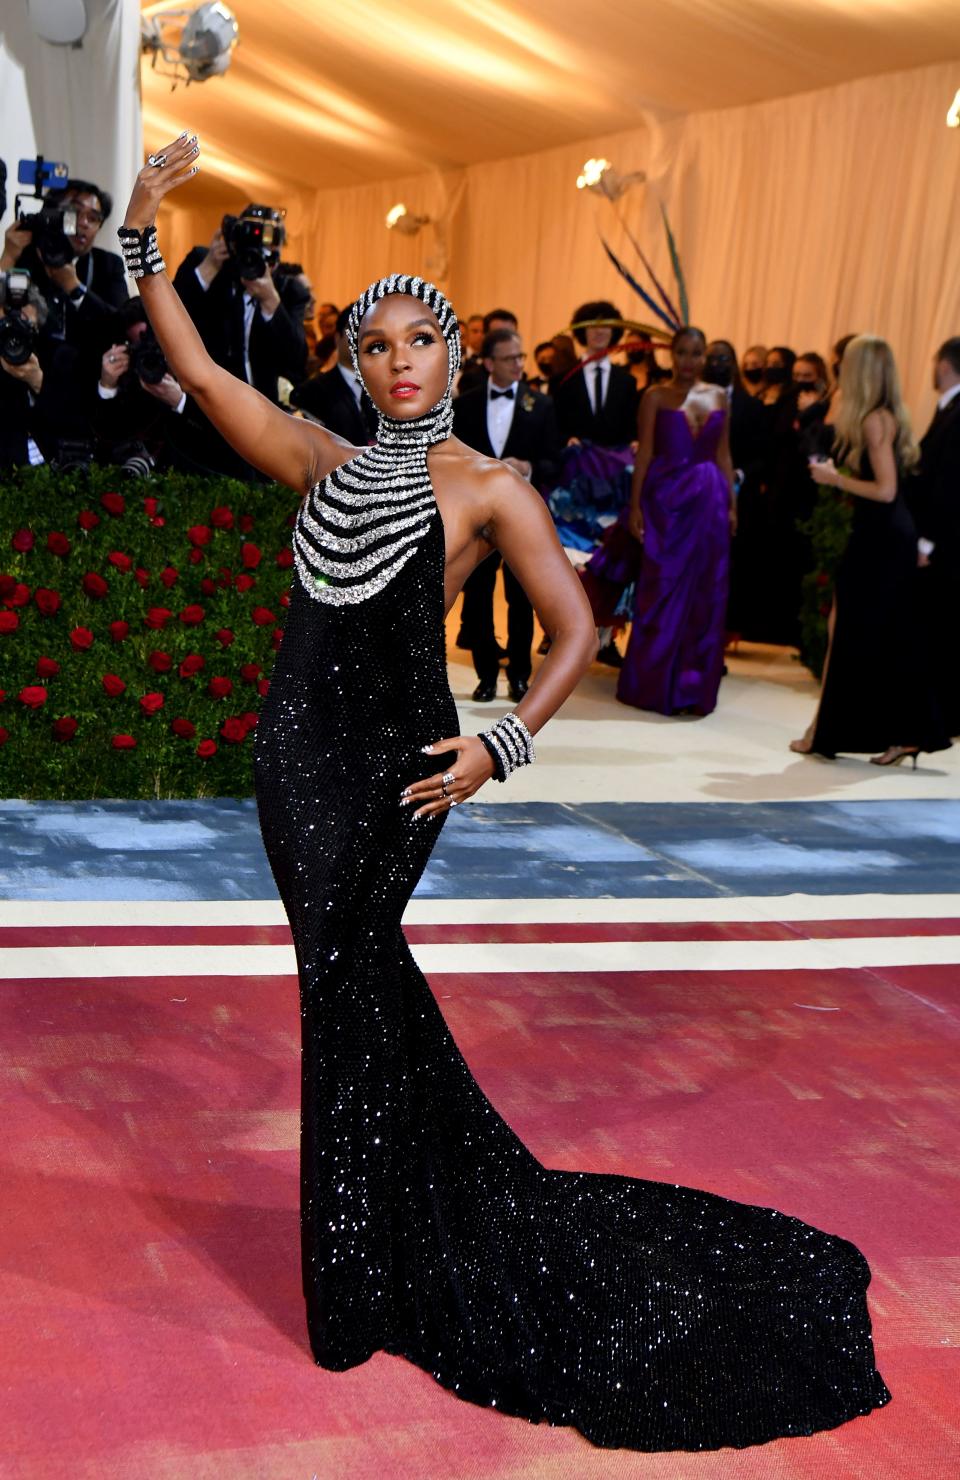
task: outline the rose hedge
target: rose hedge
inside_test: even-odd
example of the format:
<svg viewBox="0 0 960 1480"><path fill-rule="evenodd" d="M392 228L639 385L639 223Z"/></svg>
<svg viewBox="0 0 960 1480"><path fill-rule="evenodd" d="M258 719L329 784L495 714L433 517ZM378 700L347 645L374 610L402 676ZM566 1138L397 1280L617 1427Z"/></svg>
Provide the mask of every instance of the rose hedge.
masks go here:
<svg viewBox="0 0 960 1480"><path fill-rule="evenodd" d="M848 542L852 519L852 499L840 493L833 487L821 486L810 520L800 525L800 531L811 540L814 569L804 577L802 588L800 655L803 663L819 678L822 672L827 650L827 624L832 602L834 581L837 567Z"/></svg>
<svg viewBox="0 0 960 1480"><path fill-rule="evenodd" d="M298 499L289 489L172 473L131 481L104 467L67 475L43 467L13 469L0 476L0 795L33 798L246 796L252 794L251 737L282 630L291 579L291 531Z"/></svg>

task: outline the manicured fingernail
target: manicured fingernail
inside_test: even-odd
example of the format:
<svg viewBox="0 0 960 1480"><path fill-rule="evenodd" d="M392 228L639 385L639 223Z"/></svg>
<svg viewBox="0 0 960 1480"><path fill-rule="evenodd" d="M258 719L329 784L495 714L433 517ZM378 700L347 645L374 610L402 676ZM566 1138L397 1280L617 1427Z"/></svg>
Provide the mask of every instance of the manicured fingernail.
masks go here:
<svg viewBox="0 0 960 1480"><path fill-rule="evenodd" d="M399 803L400 807L405 807L410 804L411 798L407 796L402 796Z"/></svg>
<svg viewBox="0 0 960 1480"><path fill-rule="evenodd" d="M180 140L187 138L189 130L184 130L179 137Z"/></svg>
<svg viewBox="0 0 960 1480"><path fill-rule="evenodd" d="M401 797L409 797L411 793L412 788L408 787L403 789L401 793Z"/></svg>
<svg viewBox="0 0 960 1480"><path fill-rule="evenodd" d="M430 745L426 745L421 748L422 753L428 754L432 754L434 750L434 747Z"/></svg>

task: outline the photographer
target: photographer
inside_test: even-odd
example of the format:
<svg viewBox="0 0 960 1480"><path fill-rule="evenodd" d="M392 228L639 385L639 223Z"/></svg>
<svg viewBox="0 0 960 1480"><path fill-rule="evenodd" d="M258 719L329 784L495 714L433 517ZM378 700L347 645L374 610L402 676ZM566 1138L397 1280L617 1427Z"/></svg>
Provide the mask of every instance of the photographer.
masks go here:
<svg viewBox="0 0 960 1480"><path fill-rule="evenodd" d="M195 247L181 263L173 283L212 359L279 405L279 377L296 384L303 378L306 351L301 324L299 330L283 303L272 273L278 265L284 231L279 213L268 206L247 205L239 218L227 216L207 247ZM241 461L220 435L210 426L202 451L202 463L210 470L249 480L259 477L250 465Z"/></svg>
<svg viewBox="0 0 960 1480"><path fill-rule="evenodd" d="M93 244L113 205L108 194L91 182L70 179L66 187L47 191L43 198L43 210L34 217L22 215L6 229L0 271L16 267L27 270L48 306L46 333L78 348L92 366L102 350L114 310L128 298L122 257Z"/></svg>
<svg viewBox="0 0 960 1480"><path fill-rule="evenodd" d="M103 353L92 418L100 461L122 464L137 456L155 466L167 466L173 461L172 446L191 439L186 414L188 399L170 370L149 326L141 300L135 295L118 311L116 341Z"/></svg>
<svg viewBox="0 0 960 1480"><path fill-rule="evenodd" d="M63 459L67 445L78 441L89 443L89 424L76 389L77 352L61 341L49 338L43 331L49 317L48 305L27 272L14 269L0 272L0 466L35 465Z"/></svg>

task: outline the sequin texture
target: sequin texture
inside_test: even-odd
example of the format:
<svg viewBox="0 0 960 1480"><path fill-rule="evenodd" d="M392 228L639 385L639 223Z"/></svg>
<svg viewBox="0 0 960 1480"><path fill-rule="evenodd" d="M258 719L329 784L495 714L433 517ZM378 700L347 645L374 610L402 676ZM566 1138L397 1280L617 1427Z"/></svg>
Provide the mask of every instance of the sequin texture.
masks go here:
<svg viewBox="0 0 960 1480"><path fill-rule="evenodd" d="M302 1021L301 1192L302 1276L311 1349L319 1366L342 1371L382 1349L408 1358L462 1398L535 1421L575 1426L597 1445L659 1450L737 1447L827 1429L888 1402L890 1396L875 1368L866 1294L870 1268L855 1246L786 1215L681 1186L620 1176L552 1170L537 1161L486 1099L461 1055L401 933L400 918L443 824L444 813L414 823L396 799L410 781L452 767L453 755L423 756L421 746L459 730L445 664L443 525L433 504L396 560L341 580L340 589L371 587L361 600L317 601L302 578L293 583L287 623L254 741L256 792L263 837L296 944ZM362 484L370 465L389 476L405 444L388 441L369 462L350 464L357 503L338 499L338 512L373 516L355 527L376 529L383 493L379 475Z"/></svg>

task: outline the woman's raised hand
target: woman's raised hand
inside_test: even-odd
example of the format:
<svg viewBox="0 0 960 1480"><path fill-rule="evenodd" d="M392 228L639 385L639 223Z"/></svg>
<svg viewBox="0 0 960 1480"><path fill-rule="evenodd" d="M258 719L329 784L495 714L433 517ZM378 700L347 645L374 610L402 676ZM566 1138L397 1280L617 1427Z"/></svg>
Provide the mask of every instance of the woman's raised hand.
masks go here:
<svg viewBox="0 0 960 1480"><path fill-rule="evenodd" d="M194 176L200 170L197 161L200 150L196 135L190 135L185 131L177 140L148 157L158 163L146 163L139 173L124 218L123 226L140 230L154 223L161 200L172 190Z"/></svg>

